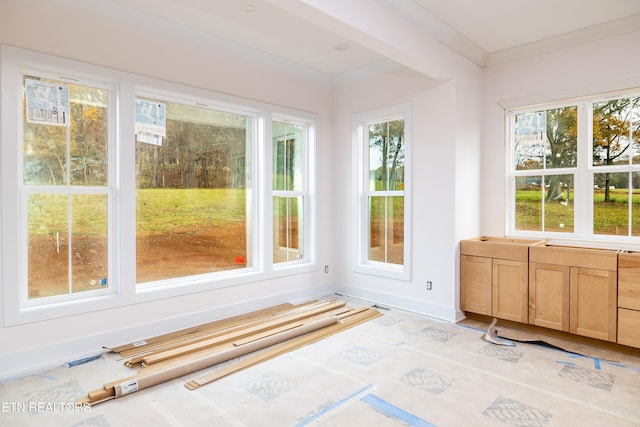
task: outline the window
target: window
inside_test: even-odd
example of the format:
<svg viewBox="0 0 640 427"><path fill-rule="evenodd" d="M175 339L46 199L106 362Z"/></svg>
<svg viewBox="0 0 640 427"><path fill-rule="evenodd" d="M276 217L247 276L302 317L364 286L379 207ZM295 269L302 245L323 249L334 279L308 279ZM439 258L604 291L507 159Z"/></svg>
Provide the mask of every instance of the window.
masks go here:
<svg viewBox="0 0 640 427"><path fill-rule="evenodd" d="M65 300L71 295L109 289L110 283L109 231L112 223L111 206L112 192L109 175L110 122L112 113L109 87L77 80L72 83L33 72L23 74L23 110L21 151L22 179L20 187L21 203L27 219L22 222L20 247L24 248L22 302L30 306L46 296Z"/></svg>
<svg viewBox="0 0 640 427"><path fill-rule="evenodd" d="M305 225L307 196L306 157L308 142L308 129L307 125L274 119L272 123L273 193L273 263L278 264L301 260L305 260Z"/></svg>
<svg viewBox="0 0 640 427"><path fill-rule="evenodd" d="M355 270L408 280L409 274L409 205L409 195L406 190L409 166L408 162L410 145L407 137L410 133L409 107L405 105L357 115L355 122L356 143L359 162L358 175L358 208L357 219L358 229L356 254L358 259Z"/></svg>
<svg viewBox="0 0 640 427"><path fill-rule="evenodd" d="M630 236L640 236L640 97L634 96L599 101L593 104L593 136L592 140L593 178L593 233L601 235Z"/></svg>
<svg viewBox="0 0 640 427"><path fill-rule="evenodd" d="M517 110L510 113L511 145L511 175L509 230L510 234L550 235L565 236L570 238L624 240L640 234L640 99L637 94L624 95L581 100L543 108Z"/></svg>
<svg viewBox="0 0 640 427"><path fill-rule="evenodd" d="M5 325L15 325L260 281L314 270L313 183L314 115L295 112L256 102L9 47L1 46L0 77L2 205L1 225L2 245L3 311ZM273 164L264 168L266 159ZM284 116L268 120L274 114Z"/></svg>
<svg viewBox="0 0 640 427"><path fill-rule="evenodd" d="M520 172L515 176L515 225L518 230L567 232L572 233L574 228L573 187L577 163L577 108L574 104L551 109L515 114L514 153L514 169Z"/></svg>
<svg viewBox="0 0 640 427"><path fill-rule="evenodd" d="M250 155L253 143L255 119L251 116L180 102L138 97L136 101L136 251L137 284L242 268L251 265L251 204L247 187Z"/></svg>

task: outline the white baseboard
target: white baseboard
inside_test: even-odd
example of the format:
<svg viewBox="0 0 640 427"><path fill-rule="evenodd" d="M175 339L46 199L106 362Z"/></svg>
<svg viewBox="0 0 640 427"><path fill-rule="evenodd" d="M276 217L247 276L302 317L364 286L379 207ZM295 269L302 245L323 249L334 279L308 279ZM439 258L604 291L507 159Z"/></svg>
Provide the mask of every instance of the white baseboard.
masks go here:
<svg viewBox="0 0 640 427"><path fill-rule="evenodd" d="M372 302L384 306L401 309L407 311L451 322L456 322L461 320L465 317L463 312L453 307L444 306L383 292L375 291L347 285L338 285L336 293Z"/></svg>

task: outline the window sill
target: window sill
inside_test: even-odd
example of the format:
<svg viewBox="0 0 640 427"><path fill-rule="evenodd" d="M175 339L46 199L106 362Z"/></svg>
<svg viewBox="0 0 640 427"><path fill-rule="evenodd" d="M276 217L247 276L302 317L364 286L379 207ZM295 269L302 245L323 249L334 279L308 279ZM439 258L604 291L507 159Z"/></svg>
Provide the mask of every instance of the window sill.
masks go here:
<svg viewBox="0 0 640 427"><path fill-rule="evenodd" d="M248 269L242 272L225 273L214 276L203 276L186 278L182 280L165 281L138 285L132 295L124 292L117 294L102 295L74 300L40 305L5 311L4 320L4 326L14 326L43 321L74 315L78 315L103 310L114 309L126 306L155 301L178 296L183 296L253 283L283 277L320 271L319 267L315 264L298 264L268 272L260 271L256 269Z"/></svg>

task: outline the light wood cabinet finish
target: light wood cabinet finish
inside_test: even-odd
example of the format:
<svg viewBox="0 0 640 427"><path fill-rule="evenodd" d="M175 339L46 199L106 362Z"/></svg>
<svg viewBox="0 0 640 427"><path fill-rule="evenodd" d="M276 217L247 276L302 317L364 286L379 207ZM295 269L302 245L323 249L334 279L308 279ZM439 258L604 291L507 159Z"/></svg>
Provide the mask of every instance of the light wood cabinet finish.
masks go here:
<svg viewBox="0 0 640 427"><path fill-rule="evenodd" d="M562 265L540 263L532 262L529 267L529 280L528 284L529 288L528 296L529 300L529 323L538 326L559 330L569 331L569 317L570 267Z"/></svg>
<svg viewBox="0 0 640 427"><path fill-rule="evenodd" d="M640 253L620 253L618 257L618 306L624 308L636 310L640 310Z"/></svg>
<svg viewBox="0 0 640 427"><path fill-rule="evenodd" d="M617 343L625 345L640 348L640 311L620 308L618 310L618 336Z"/></svg>
<svg viewBox="0 0 640 427"><path fill-rule="evenodd" d="M639 348L640 348L640 253L634 252L622 252L618 256L618 343Z"/></svg>
<svg viewBox="0 0 640 427"><path fill-rule="evenodd" d="M552 245L533 240L504 238L479 238L461 241L460 283L461 287L461 308L465 311L566 332L578 335L640 348L640 252L629 252L606 249Z"/></svg>
<svg viewBox="0 0 640 427"><path fill-rule="evenodd" d="M613 271L572 267L570 283L570 332L575 334L608 341L615 342L617 337L617 273Z"/></svg>
<svg viewBox="0 0 640 427"><path fill-rule="evenodd" d="M529 322L535 325L569 332L579 335L615 342L617 333L617 251L598 249L544 246L535 246L530 248L529 305Z"/></svg>
<svg viewBox="0 0 640 427"><path fill-rule="evenodd" d="M491 258L481 257L466 255L461 255L460 271L461 293L461 306L462 310L485 315L492 315L492 299L491 295L492 289L492 262Z"/></svg>
<svg viewBox="0 0 640 427"><path fill-rule="evenodd" d="M525 239L497 238L480 238L461 241L460 281L461 285L461 310L524 323L528 322L528 296L529 246L540 241Z"/></svg>
<svg viewBox="0 0 640 427"><path fill-rule="evenodd" d="M492 259L492 265L493 269L492 276L492 315L495 317L513 321L526 323L528 320L528 262L498 259Z"/></svg>

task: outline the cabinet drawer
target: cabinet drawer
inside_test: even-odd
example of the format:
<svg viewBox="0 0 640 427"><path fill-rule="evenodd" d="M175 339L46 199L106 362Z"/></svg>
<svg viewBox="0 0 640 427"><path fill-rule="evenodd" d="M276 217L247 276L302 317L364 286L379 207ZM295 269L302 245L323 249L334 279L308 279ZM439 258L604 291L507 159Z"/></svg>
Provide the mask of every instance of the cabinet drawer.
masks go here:
<svg viewBox="0 0 640 427"><path fill-rule="evenodd" d="M536 243L540 243L539 241L533 240L509 238L485 237L476 239L462 240L460 243L460 253L463 255L469 255L508 260L522 261L527 262L529 255L529 246Z"/></svg>
<svg viewBox="0 0 640 427"><path fill-rule="evenodd" d="M618 336L617 343L625 345L640 348L640 311L618 308Z"/></svg>
<svg viewBox="0 0 640 427"><path fill-rule="evenodd" d="M530 247L529 258L530 262L572 266L577 267L613 271L617 271L618 255L617 251L605 249L580 248L556 246L546 246L541 245Z"/></svg>
<svg viewBox="0 0 640 427"><path fill-rule="evenodd" d="M618 259L618 307L637 310L640 310L640 253L620 253Z"/></svg>

